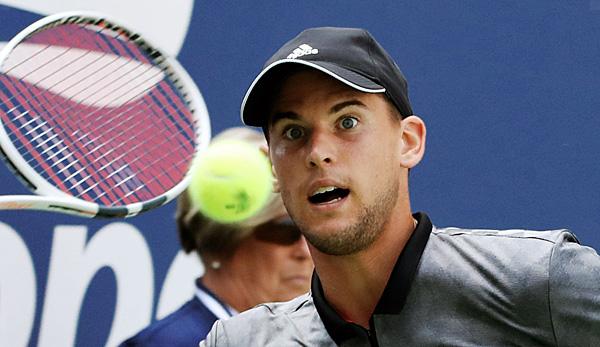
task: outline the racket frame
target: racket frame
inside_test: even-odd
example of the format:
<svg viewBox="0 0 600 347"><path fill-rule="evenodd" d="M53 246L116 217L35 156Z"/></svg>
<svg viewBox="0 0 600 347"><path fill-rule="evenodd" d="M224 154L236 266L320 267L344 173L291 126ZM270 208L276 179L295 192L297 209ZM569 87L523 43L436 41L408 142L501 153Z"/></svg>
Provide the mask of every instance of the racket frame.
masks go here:
<svg viewBox="0 0 600 347"><path fill-rule="evenodd" d="M9 168L35 195L10 195L0 196L0 210L37 210L58 212L86 217L130 217L163 205L175 198L186 189L190 181L190 171L193 162L199 151L207 147L211 137L210 121L207 108L201 93L191 77L176 59L165 54L158 49L140 34L129 30L119 22L103 14L89 11L68 11L47 16L29 25L9 41L0 51L0 70L6 59L15 47L32 34L53 24L62 24L88 22L89 24L105 22L111 25L110 30L121 30L155 59L159 57L163 59L158 65L167 75L179 77L170 80L181 93L193 116L195 125L196 147L193 157L189 164L188 170L183 179L170 189L161 195L149 200L120 206L107 206L77 198L57 188L45 179L25 161L11 140L0 118L0 154Z"/></svg>

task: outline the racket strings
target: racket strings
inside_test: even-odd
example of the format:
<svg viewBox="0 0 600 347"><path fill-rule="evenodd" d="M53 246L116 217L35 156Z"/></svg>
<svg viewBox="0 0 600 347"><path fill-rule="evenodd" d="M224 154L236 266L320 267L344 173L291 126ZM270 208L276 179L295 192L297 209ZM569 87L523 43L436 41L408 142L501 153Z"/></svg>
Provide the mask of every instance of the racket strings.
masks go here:
<svg viewBox="0 0 600 347"><path fill-rule="evenodd" d="M95 139L92 139L83 145L86 145L90 143L95 141ZM121 131L124 132L125 132L129 130L130 129L125 129ZM133 118L134 115L130 115L129 119L130 118ZM131 127L138 125L139 124L133 124ZM140 110L140 112L144 112L146 110ZM40 126L36 127L33 130L37 129ZM43 125L46 123L43 123L39 125ZM101 126L105 125L106 124L101 124ZM82 140L82 138L77 139L80 140ZM25 123L28 124L29 124L29 122ZM100 136L102 135L104 134L100 134ZM80 130L75 130L78 131ZM42 134L44 134L43 132Z"/></svg>
<svg viewBox="0 0 600 347"><path fill-rule="evenodd" d="M120 156L114 158L109 162L104 164L99 170L102 171L110 167L115 167L114 163L120 160L131 152L135 152L139 147L146 146L148 142L152 141L152 137L146 137L146 139L141 142L137 141L133 141L135 144L126 151L121 153ZM152 162L148 163L144 166L135 171L143 173L148 167L152 166L157 162L163 162L174 154L181 157L180 152L169 153L171 152L166 152L161 156L157 158ZM124 165L109 173L106 178L110 178L124 169L125 166L131 167L144 157L138 156L136 158ZM164 136L164 141L158 143L154 143L151 147L155 148L160 147L170 142L170 138L168 136ZM137 133L145 133L148 131L155 129L155 125L151 124ZM114 148L115 152L119 152L120 147L129 147L127 142L121 142L118 146ZM129 129L124 129L124 132L127 132L133 128L138 127L140 123L129 125ZM101 159L106 159L104 156L96 159L93 163ZM167 164L171 165L171 163L167 160ZM119 186L121 182L117 182L117 186ZM175 180L170 183L176 183ZM184 160L189 159L185 157Z"/></svg>
<svg viewBox="0 0 600 347"><path fill-rule="evenodd" d="M32 69L27 73L20 78L25 79L30 76L49 65L50 64L55 61L66 55L69 52L73 49L69 47L64 50L50 59L36 68ZM92 53L89 51L78 57L70 62L71 65L88 55ZM38 80L37 83L41 82L48 78L53 76L58 70L50 74L43 78ZM16 70L16 67L13 67L5 71L7 74ZM48 45L41 51L44 51L53 46ZM19 62L18 66L20 66L24 63ZM32 60L28 58L26 61Z"/></svg>
<svg viewBox="0 0 600 347"><path fill-rule="evenodd" d="M111 63L113 61L119 58L117 55L113 60L108 62L95 71L93 71L82 79L79 80L79 83L92 76L92 75ZM40 81L64 70L58 69L53 72L39 80L32 85L36 86ZM45 112L40 112L40 114L48 114L52 111L61 106L61 103L55 105ZM60 82L78 72L77 70L71 74L67 76L62 80L58 81L53 85L46 89L50 89L55 86L59 84ZM57 92L57 94L63 94L67 90L76 86L76 85L69 85L64 89ZM78 94L76 94L62 100L64 100L63 104L66 103L75 97ZM26 62L30 60L30 58L27 58L15 66L19 66ZM17 94L13 93L15 96L7 99L7 101L13 101L13 99L17 98ZM109 74L104 74L106 75L95 81L97 82L111 75ZM51 45L48 45L43 49L37 52L37 54L42 51L46 50ZM17 119L27 113L24 113L16 117L15 120L19 120ZM86 91L86 89L81 89L79 93ZM12 108L8 113L12 112L16 108ZM96 59L97 60L102 59L102 55ZM89 66L90 64L87 66L83 66L80 70L85 68ZM81 56L74 60L76 61L81 58ZM118 66L117 70L122 67L123 66ZM7 71L11 71L15 68L7 70ZM34 69L34 71L39 70L39 66L38 69ZM24 76L26 76L31 74L31 72L28 74ZM76 107L77 105L72 106Z"/></svg>
<svg viewBox="0 0 600 347"><path fill-rule="evenodd" d="M75 165L74 169L77 169L74 174L70 175L72 176L67 177L67 180L70 180L74 175L79 174L82 170L82 169L79 165ZM135 123L130 125L130 127L126 129L122 129L121 133L125 133L127 132L132 128L136 127L141 124L137 123ZM54 176L58 174L63 172L64 170L69 168L75 164L77 163L73 162L68 166L64 167L63 169L58 171ZM128 142L124 142L118 147L114 149L116 150L120 149L119 148L119 147L123 147L128 144L126 143ZM80 181L79 181L70 188L71 189L74 187L78 186L82 182ZM158 145L162 145L168 141L164 141ZM106 167L102 167L100 170L101 171L107 168ZM85 180L91 176L89 175L85 176ZM149 126L147 129L151 129L152 127L153 126ZM87 143L88 144L93 141L93 139ZM165 127L164 127L163 129L169 129ZM142 129L142 131L145 131L146 129ZM144 121L142 120L141 119L140 123ZM134 116L130 116L131 119ZM81 141L84 138L80 138ZM55 143L56 146L59 143ZM188 144L187 142L188 146L189 148L189 142ZM55 152L54 156L57 154ZM90 166L94 166L92 165L87 165ZM141 112L143 111L145 110L141 110ZM65 148L67 147L63 147L63 149ZM44 133L41 134L45 134L45 131ZM127 154L126 152L125 155Z"/></svg>
<svg viewBox="0 0 600 347"><path fill-rule="evenodd" d="M153 79L162 74L162 70L152 75L141 81L137 84L119 94L118 97L124 96L131 91L136 89L139 86ZM150 86L133 95L128 99L124 103L131 101L144 94L154 86ZM43 112L39 112L39 114L48 114L53 111L67 103L72 97L67 100L61 104L61 103L58 104L54 103L54 106L49 109L49 111ZM96 110L88 114L86 118L90 118L97 112L103 111L103 108L97 108ZM120 88L123 86L128 85L129 80L125 80L118 88ZM136 78L142 75L146 72L152 68L149 68L134 77ZM68 108L60 111L64 112L71 110ZM74 108L78 106L77 103L70 108ZM15 121L16 120L23 115L15 117ZM47 104L51 104L51 101L48 101ZM95 103L89 106L96 106ZM120 78L124 76L123 74Z"/></svg>
<svg viewBox="0 0 600 347"><path fill-rule="evenodd" d="M133 124L129 127L132 128L140 124ZM127 132L131 129L124 129L123 132ZM123 142L123 146L127 144L127 142ZM100 170L105 169L105 167L104 167ZM152 127L148 127L149 130ZM166 143L164 142L159 145ZM88 178L89 176L89 175L85 177ZM71 179L71 177L67 177L70 179ZM146 130L142 130L142 132L144 131ZM76 174L78 173L80 172L76 172ZM115 148L118 149L120 148ZM117 186L119 185L118 183ZM79 181L78 183L80 183ZM78 185L77 183L76 185Z"/></svg>
<svg viewBox="0 0 600 347"><path fill-rule="evenodd" d="M48 129L44 130L42 133L36 135L36 140L48 134L48 133L53 134L36 146L39 147L45 147L42 154L50 153L48 159L53 159L59 156L59 154L68 149L67 145L64 143L63 139L57 139L56 131L52 131ZM109 182L115 185L116 188L120 188L133 178L132 175L125 176L127 170L125 169L131 167L131 164L121 165L108 174L108 178L118 177L120 180L116 184ZM77 170L68 176L69 180L73 179L77 175L84 171L85 165L79 165L77 160L65 165L58 171L62 173L71 167L74 167ZM183 123L191 123L187 115L182 111L185 110L185 105L183 109L177 109L175 105L167 106L167 105L160 106L160 108L163 113L169 107L175 106L178 113L183 113L183 117L180 115L180 118L183 119ZM71 151L52 164L52 167L61 165L63 161L69 160L73 155ZM138 121L138 123L129 124L129 128L126 129L121 129L119 135L124 135L129 129L136 128L145 121L145 119ZM82 196L102 183L101 182L96 182L83 190L80 190L78 196ZM37 131L37 129L44 129L45 126L49 124L45 120L28 131L28 136L32 131ZM136 113L144 113L150 110L151 112L156 113L156 104L153 107L139 108ZM167 152L164 155L155 159L152 164L160 163L169 158L169 153ZM161 177L166 175L168 176L168 171L165 170L162 171L166 173L162 175L156 175L149 182L160 181ZM55 102L50 112L67 104L68 100L57 104ZM71 189L80 187L86 181L83 179L76 182L72 185ZM149 140L132 147L128 152L132 152L143 145L145 145ZM134 191L126 193L126 195L121 198L122 200L140 189L141 185L138 185ZM114 120L114 115L113 118L106 116L106 120L101 124L103 126L106 125ZM23 124L22 127L30 126L31 124L36 122L35 117ZM64 134L66 130L62 128L63 127L55 123L54 130L58 130ZM151 87L145 89L141 92L129 98L128 100L135 99L140 94L147 92ZM92 114L88 113L84 120L87 121L99 110L92 111ZM193 141L194 133L193 129L189 131L191 134L183 134L187 138L191 137ZM187 156L183 156L183 159L176 162L174 166L186 161L186 159L189 161L189 158L186 158ZM102 145L94 147L89 153L97 152ZM110 133L109 130L101 134L96 136L97 139ZM54 86L69 78L69 75L56 82ZM29 114L29 110L27 110L17 117L24 117ZM66 131L73 131L73 134L76 134L81 129L77 129L73 131L73 127ZM102 70L106 66L111 63L109 62L97 69L96 71ZM109 159L101 156L94 159L94 163L101 159ZM133 162L135 164L143 158L140 155ZM168 142L168 139L157 144L161 146ZM47 106L52 102L44 96ZM122 145L116 148L125 147L129 142L123 142ZM153 127L151 126L141 130L152 130ZM128 120L133 119L135 115L131 115L127 118ZM131 110L123 110L118 116ZM180 128L182 127L181 124L175 124L175 127ZM93 141L88 141L86 145L93 144ZM115 148L110 150L110 153L116 152ZM53 152L54 148L59 148L59 151ZM193 147L193 144L190 146L189 142L186 141L188 145L187 147ZM127 94L127 91L121 93L121 96ZM121 154L121 158L127 155L127 152L125 154ZM104 170L110 166L103 165ZM96 58L94 61L99 61L101 57ZM174 182L178 181L176 179L169 179ZM11 112L17 109L17 107L11 109ZM81 110L79 113L85 112L86 109ZM174 116L168 113L171 119ZM71 73L71 76L77 73L76 72ZM170 91L176 94L177 91ZM90 174L84 177L89 178ZM97 195L107 194L106 192ZM52 144L50 146L47 146L48 143ZM134 88L129 88L129 90L133 90ZM110 92L104 95L110 95ZM170 130L169 127L163 127ZM126 64L121 65L118 69ZM92 76L95 72L90 73ZM83 139L85 136L78 138ZM78 60L83 57L81 55ZM189 124L186 125L186 127L189 127ZM120 78L128 73L122 75ZM135 136L131 138L134 140ZM130 71L133 71L136 67ZM122 86L119 86L116 90ZM180 103L182 100L178 100ZM74 108L76 105L70 108ZM21 150L24 148L21 146ZM54 174L56 176L56 170ZM80 70L85 68L80 68ZM180 98L178 95L175 95Z"/></svg>
<svg viewBox="0 0 600 347"><path fill-rule="evenodd" d="M64 43L68 42L65 39L53 40L55 43L42 45L38 43L35 36L33 36L30 41L43 47L33 54L26 54L25 59L13 64L10 68L1 70L3 74L8 74L37 57L42 53L53 47L61 47L65 48L64 50L50 59L43 59L44 63L33 69L27 69L29 72L22 76L20 76L20 79L24 79L43 68L47 66L51 62L63 56L68 52L73 50L73 47L57 45L61 42ZM66 64L61 64L59 69L56 70L45 77L37 80L34 84L35 85L47 78L52 76L56 73L64 71L65 68L73 64L82 58L92 53L92 50L83 51L83 54ZM46 89L50 89L64 80L70 77L79 71L75 70L72 75L68 75L63 79ZM99 30L94 32L98 35L106 35L105 28L101 27ZM85 25L80 28L80 30L89 30L89 25ZM22 45L17 45L11 53L14 53ZM109 53L104 53L95 60L98 60ZM121 56L115 55L114 60L118 59ZM65 89L58 92L60 94L65 92ZM120 33L113 38L117 39ZM82 69L86 68L88 66L83 66ZM14 58L14 54L10 56ZM76 85L71 85L69 86L73 87ZM106 63L110 64L111 62Z"/></svg>
<svg viewBox="0 0 600 347"><path fill-rule="evenodd" d="M87 115L79 120L81 122L89 121L88 120L98 113L100 113L100 117L98 117L94 120L100 120L103 118L107 118L104 123L98 125L103 126L108 124L112 121L119 116L119 114L113 115L112 119L107 113L101 113L107 109L102 108L97 108L91 112L87 112ZM72 107L62 109L61 112L68 114L68 110L69 111L77 107L77 105L70 106ZM72 131L71 135L75 135L82 129L72 129L71 127L70 131ZM55 105L53 109L54 110L64 105ZM85 112L84 111L80 111L74 114L78 115ZM44 113L49 114L49 112L38 112L38 115ZM47 100L46 104L50 104L52 100ZM139 95L135 95L130 99L134 99ZM129 109L126 109L121 112L126 113ZM44 103L40 103L40 106L44 107ZM100 137L104 134L100 133L98 137ZM62 133L66 133L63 129ZM89 106L93 106L93 104ZM148 89L144 90L147 91Z"/></svg>
<svg viewBox="0 0 600 347"><path fill-rule="evenodd" d="M170 184L175 184L180 181L179 177L172 178L169 174L169 169L162 166L161 170L158 170L159 174L149 178L148 183L142 183L119 199L117 202L123 202L131 195L143 188L154 183L156 183L166 190L170 187L164 187L162 178L167 176ZM160 157L156 157L153 161L146 164L147 167L150 167L164 163L164 160L172 156L172 153L164 153L166 154ZM189 158L180 156L180 160L168 163L170 167L177 167L183 164L189 164ZM133 178L133 175L123 177L121 174L121 181L116 183L115 188L116 188ZM135 159L131 162L125 165L108 176L111 176L122 170L135 164L139 159ZM157 145L166 144L169 140L165 140ZM79 197L87 192L87 190L76 196ZM143 174L145 171L139 171ZM105 195L106 191L102 194ZM140 147L142 144L138 144Z"/></svg>
<svg viewBox="0 0 600 347"><path fill-rule="evenodd" d="M91 72L86 76L78 76L80 80L76 83L67 85L67 88L57 91L57 94L64 94L68 89L77 87L78 83L82 83L87 79L91 77L100 70L106 66L110 65L111 63L120 58L120 56L116 56L111 60L96 70ZM45 76L36 80L33 84L35 86L40 82L56 74L64 71L65 67L69 66L91 52L92 51L88 51L66 64L61 64L59 68ZM77 73L79 71L91 66L94 62L100 60L109 53L104 53L87 65L82 66L80 69L75 71L61 80L59 80L53 85L45 88L47 89L51 89L66 79ZM90 88L95 84L99 90L104 88L107 85L98 85L98 82L110 76L113 76L115 71L128 64L123 63L114 70L104 74L102 77L93 79L94 83L89 86ZM72 48L68 48L57 55L53 57L44 64L40 65L38 68L34 69L20 78L23 79L39 69L48 65L52 61L63 55ZM127 58L131 61L137 62L136 66L118 78L124 77L128 73L134 70L142 64L142 62ZM14 66L19 66L31 59L29 56L25 59ZM36 53L36 55L50 47L52 45L48 45ZM79 94L88 91L87 88L80 88ZM74 98L78 94L75 94L65 100L66 102ZM133 78L136 78L144 74L145 70ZM143 57L140 52L135 57ZM117 80L110 81L106 84L114 83ZM156 77L162 72L157 72ZM81 102L88 101L85 99L81 100ZM13 68L6 71L13 71L14 67ZM127 79L121 86L127 83ZM96 34L100 35L100 30ZM90 97L95 94L90 93ZM106 36L106 33L101 34ZM8 99L12 101L12 98Z"/></svg>
<svg viewBox="0 0 600 347"><path fill-rule="evenodd" d="M106 67L109 66L120 57L114 57L114 58L98 68L98 69L83 77L84 78L79 77L79 83L67 85L65 89L59 90L55 94L65 94L68 90L76 87L80 83L84 83L87 79L92 77L96 73ZM100 56L91 63L91 64L84 66L78 70L74 71L73 73L66 76L62 79L51 85L47 88L51 90L68 79L69 78L74 76L97 61L98 61L104 57ZM73 99L81 93L87 91L91 86L87 88L81 88L80 91L68 97L65 101ZM95 81L96 83L104 79L110 75L106 74L105 76ZM61 72L62 71L57 69L55 73ZM51 74L46 77L52 77L54 74ZM39 83L45 79L43 79L37 82ZM123 66L118 67L117 70ZM33 85L36 86L36 84Z"/></svg>
<svg viewBox="0 0 600 347"><path fill-rule="evenodd" d="M21 65L26 63L37 57L37 56L45 51L51 47L52 47L52 45L48 45L44 47L43 47L38 51L32 54L31 54L25 59L15 64L10 68L5 70L3 68L0 72L8 74L7 73L11 72L21 66Z"/></svg>
<svg viewBox="0 0 600 347"><path fill-rule="evenodd" d="M38 112L39 115L53 115L52 111L54 111L68 103L79 94L87 91L87 88L83 88L77 93L72 95L68 98L60 98L63 99L62 103L52 103L52 99L47 101L46 105L52 104L53 106L43 111ZM57 95L64 92L74 86L68 86L68 87L56 93L53 98L56 99L61 97ZM18 89L17 92L12 92L15 96L7 99L7 102L1 104L6 105L10 101L18 97L16 94L21 93ZM78 103L72 103L71 108L62 109L63 112L68 111L79 106ZM129 101L134 99L138 96L141 95L150 88L147 88L136 95L132 96ZM144 81L140 82L142 83L156 77L163 72L158 72L154 75L149 77ZM142 65L138 65L138 66L122 75L118 78L116 80L120 79L133 70ZM137 78L150 69L151 67L134 76ZM84 103L94 95L92 94L86 99L81 99L80 103ZM127 95L126 93L136 88L135 86L129 90L127 90L119 96ZM22 116L26 115L26 113L13 118L17 121ZM111 75L107 74L99 79L100 81ZM119 86L127 85L128 80L127 80ZM103 109L98 107L95 112L99 112ZM8 113L12 112L16 108L12 108ZM87 115L89 119L94 113ZM117 71L122 65L115 70L111 72ZM94 103L89 106L95 106L95 103ZM43 106L44 102L39 104ZM26 88L29 86L25 86L22 88Z"/></svg>
<svg viewBox="0 0 600 347"><path fill-rule="evenodd" d="M144 80L137 84L140 85L149 80L155 77L160 74L160 72ZM142 94L150 88L146 88L146 89L136 95L134 95L129 99L136 99L134 98L141 94ZM121 96L126 94L131 90L135 89L135 85L132 89L131 87L130 90L127 90L119 95ZM146 71L142 71L142 73L138 74L138 76L143 74ZM53 108L59 107L61 105L58 105ZM126 83L121 84L124 85L126 85ZM92 106L94 106L93 104Z"/></svg>

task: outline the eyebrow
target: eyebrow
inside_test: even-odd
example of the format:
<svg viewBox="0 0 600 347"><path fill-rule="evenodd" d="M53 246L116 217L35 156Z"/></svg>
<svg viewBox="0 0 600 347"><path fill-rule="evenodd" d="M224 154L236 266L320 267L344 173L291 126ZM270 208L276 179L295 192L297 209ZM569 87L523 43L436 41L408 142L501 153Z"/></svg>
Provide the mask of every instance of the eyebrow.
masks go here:
<svg viewBox="0 0 600 347"><path fill-rule="evenodd" d="M336 113L347 107L356 106L363 107L361 108L365 108L367 107L364 103L359 100L355 99L351 99L337 104L331 107L329 111L330 114L335 113Z"/></svg>
<svg viewBox="0 0 600 347"><path fill-rule="evenodd" d="M331 107L328 112L330 114L336 113L348 107L355 106L365 108L367 107L364 103L359 100L355 99L345 101L341 102ZM278 122L285 119L294 120L299 120L301 117L297 113L289 111L290 112L277 112L273 114L270 118L270 126L274 126Z"/></svg>
<svg viewBox="0 0 600 347"><path fill-rule="evenodd" d="M293 112L276 112L270 117L269 122L270 126L272 127L276 125L276 123L282 120L287 119L294 120L298 120L300 119L299 115Z"/></svg>

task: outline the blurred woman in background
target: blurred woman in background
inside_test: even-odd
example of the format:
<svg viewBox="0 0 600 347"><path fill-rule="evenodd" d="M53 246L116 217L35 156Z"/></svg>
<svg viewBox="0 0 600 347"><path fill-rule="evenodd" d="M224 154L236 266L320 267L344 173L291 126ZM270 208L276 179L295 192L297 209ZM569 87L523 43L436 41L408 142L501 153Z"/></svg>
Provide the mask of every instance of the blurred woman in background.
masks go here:
<svg viewBox="0 0 600 347"><path fill-rule="evenodd" d="M196 280L196 292L193 298L172 314L150 325L133 337L124 342L121 346L196 346L205 337L215 320L224 319L264 302L287 301L309 290L313 265L305 240L288 215L278 194L272 193L268 204L257 215L236 224L223 224L207 218L193 206L186 191L177 200L176 219L179 237L183 250L188 253L196 251L205 267L204 275ZM228 139L242 140L252 144L258 149L265 145L263 135L247 128L231 128L215 137L212 142Z"/></svg>

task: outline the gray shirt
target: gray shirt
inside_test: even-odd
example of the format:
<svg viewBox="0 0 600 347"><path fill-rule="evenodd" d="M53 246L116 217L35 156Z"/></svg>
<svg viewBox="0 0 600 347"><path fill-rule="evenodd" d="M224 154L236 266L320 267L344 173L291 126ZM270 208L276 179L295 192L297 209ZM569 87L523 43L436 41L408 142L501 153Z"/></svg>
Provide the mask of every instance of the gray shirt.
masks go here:
<svg viewBox="0 0 600 347"><path fill-rule="evenodd" d="M600 346L600 258L594 250L580 245L572 234L564 230L538 232L522 230L469 230L454 228L437 229L429 225L429 230L417 232L430 221L421 215L416 234L427 235L421 250L413 235L397 264L404 271L394 271L380 302L372 317L370 330L343 321L328 305L322 294L318 277L314 275L312 291L289 302L263 304L226 321L217 321L201 346L429 346ZM410 262L402 259L403 255L412 253L410 257L415 264L412 276ZM402 295L407 280L410 288Z"/></svg>

